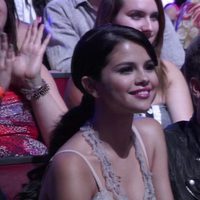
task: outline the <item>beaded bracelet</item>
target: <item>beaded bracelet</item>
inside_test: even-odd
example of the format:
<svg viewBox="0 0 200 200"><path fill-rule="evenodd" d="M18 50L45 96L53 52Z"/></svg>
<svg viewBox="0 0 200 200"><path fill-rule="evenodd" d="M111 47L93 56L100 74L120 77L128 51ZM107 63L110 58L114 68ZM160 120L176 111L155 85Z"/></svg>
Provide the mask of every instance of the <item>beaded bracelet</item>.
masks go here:
<svg viewBox="0 0 200 200"><path fill-rule="evenodd" d="M4 88L0 86L0 99L2 99L4 97L5 93L5 92Z"/></svg>
<svg viewBox="0 0 200 200"><path fill-rule="evenodd" d="M42 79L42 85L36 88L28 89L23 88L23 89L20 90L22 94L26 97L26 99L30 101L31 100L37 100L42 96L46 95L47 93L50 89L49 85Z"/></svg>

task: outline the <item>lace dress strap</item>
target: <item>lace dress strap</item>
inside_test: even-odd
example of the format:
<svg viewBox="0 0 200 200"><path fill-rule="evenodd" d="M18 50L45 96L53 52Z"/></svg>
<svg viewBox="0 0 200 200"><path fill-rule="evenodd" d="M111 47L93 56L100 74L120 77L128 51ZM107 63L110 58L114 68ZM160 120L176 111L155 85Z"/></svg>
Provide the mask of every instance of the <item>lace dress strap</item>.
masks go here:
<svg viewBox="0 0 200 200"><path fill-rule="evenodd" d="M120 177L116 176L110 162L107 158L107 156L102 145L102 143L95 135L95 131L92 127L90 123L88 122L80 129L82 132L83 137L85 137L86 141L90 144L94 152L94 153L100 161L101 163L102 170L103 176L105 179L106 188L112 193L115 200L128 200L128 199L123 193L120 186Z"/></svg>
<svg viewBox="0 0 200 200"><path fill-rule="evenodd" d="M135 133L136 137L137 138L139 142L141 147L144 154L144 155L148 169L150 169L149 161L148 158L145 146L140 134L135 126L132 126L133 132Z"/></svg>
<svg viewBox="0 0 200 200"><path fill-rule="evenodd" d="M104 189L102 184L92 165L85 156L78 151L69 149L67 150L63 150L59 151L52 157L50 161L52 161L55 157L56 156L62 153L73 153L81 157L85 162L88 166L91 171L96 182L98 187L99 191L103 191Z"/></svg>
<svg viewBox="0 0 200 200"><path fill-rule="evenodd" d="M140 168L141 170L144 183L145 190L144 191L144 200L156 200L154 187L152 181L152 175L150 171L148 159L146 151L146 149L143 142L139 132L136 128L137 127L133 127L133 130L135 134L133 136L133 142L135 147L136 155L138 161L140 165Z"/></svg>

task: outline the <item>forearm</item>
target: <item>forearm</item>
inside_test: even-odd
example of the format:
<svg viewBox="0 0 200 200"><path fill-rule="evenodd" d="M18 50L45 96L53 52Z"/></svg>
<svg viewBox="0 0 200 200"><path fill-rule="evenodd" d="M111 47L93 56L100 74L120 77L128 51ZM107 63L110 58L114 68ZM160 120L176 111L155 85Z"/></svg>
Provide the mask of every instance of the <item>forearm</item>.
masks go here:
<svg viewBox="0 0 200 200"><path fill-rule="evenodd" d="M165 16L166 21L164 33L163 46L161 52L161 58L169 61L176 65L179 69L181 68L184 62L185 56L185 52L176 32L168 16Z"/></svg>
<svg viewBox="0 0 200 200"><path fill-rule="evenodd" d="M190 94L188 85L181 71L178 69L171 63L164 61L166 68L167 66L167 71L168 85L166 89L165 96L165 101L173 122L175 122L183 120L189 120L191 117L193 113L193 108L191 96Z"/></svg>
<svg viewBox="0 0 200 200"><path fill-rule="evenodd" d="M73 79L72 81L72 77L70 77L68 81L67 86L65 92L65 101L67 105L68 108L72 108L77 106L80 105L83 94L81 92L74 84Z"/></svg>
<svg viewBox="0 0 200 200"><path fill-rule="evenodd" d="M167 89L166 102L168 108L173 122L181 121L184 120L188 121L191 117L193 113L193 106L191 97L188 86L186 82L183 78L182 78L176 80L177 83L171 84L171 86Z"/></svg>
<svg viewBox="0 0 200 200"><path fill-rule="evenodd" d="M59 105L53 97L51 93L50 92L43 96L42 96L37 100L32 100L31 102L34 114L35 117L41 133L43 139L46 145L49 146L52 134L52 131L55 127L57 123L60 119L62 115L66 112L67 112L67 108L64 106Z"/></svg>
<svg viewBox="0 0 200 200"><path fill-rule="evenodd" d="M64 113L68 111L63 99L62 98L52 77L48 70L43 65L41 72L41 76L49 86L49 91L38 99L36 100L33 99L31 102L33 110L36 120L41 132L43 140L47 145L48 147L51 137L51 133L54 128L56 124L60 119L60 118Z"/></svg>

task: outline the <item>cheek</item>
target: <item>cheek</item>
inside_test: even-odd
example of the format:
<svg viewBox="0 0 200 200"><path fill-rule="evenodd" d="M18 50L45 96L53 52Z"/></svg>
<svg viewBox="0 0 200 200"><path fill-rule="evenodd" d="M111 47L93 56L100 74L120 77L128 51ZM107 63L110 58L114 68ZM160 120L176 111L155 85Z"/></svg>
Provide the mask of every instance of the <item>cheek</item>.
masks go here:
<svg viewBox="0 0 200 200"><path fill-rule="evenodd" d="M159 85L159 81L158 77L156 73L153 73L150 77L151 82L154 87L157 88Z"/></svg>
<svg viewBox="0 0 200 200"><path fill-rule="evenodd" d="M104 87L107 92L111 92L110 93L119 95L122 92L124 92L128 90L129 88L130 86L131 88L131 82L128 78L126 79L120 79L120 77L111 77L106 81L104 83Z"/></svg>
<svg viewBox="0 0 200 200"><path fill-rule="evenodd" d="M159 25L158 21L153 23L154 31L157 35L159 30Z"/></svg>

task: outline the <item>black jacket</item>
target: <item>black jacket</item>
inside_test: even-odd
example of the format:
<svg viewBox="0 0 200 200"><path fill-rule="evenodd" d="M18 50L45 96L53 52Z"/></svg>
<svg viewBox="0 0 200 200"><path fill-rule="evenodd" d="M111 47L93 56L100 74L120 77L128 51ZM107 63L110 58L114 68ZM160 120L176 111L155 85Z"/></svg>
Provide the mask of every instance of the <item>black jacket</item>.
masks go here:
<svg viewBox="0 0 200 200"><path fill-rule="evenodd" d="M184 121L178 122L169 126L165 130L165 135L168 149L169 169L171 184L175 200L191 200L200 199L200 125L197 124L194 117L189 121Z"/></svg>

